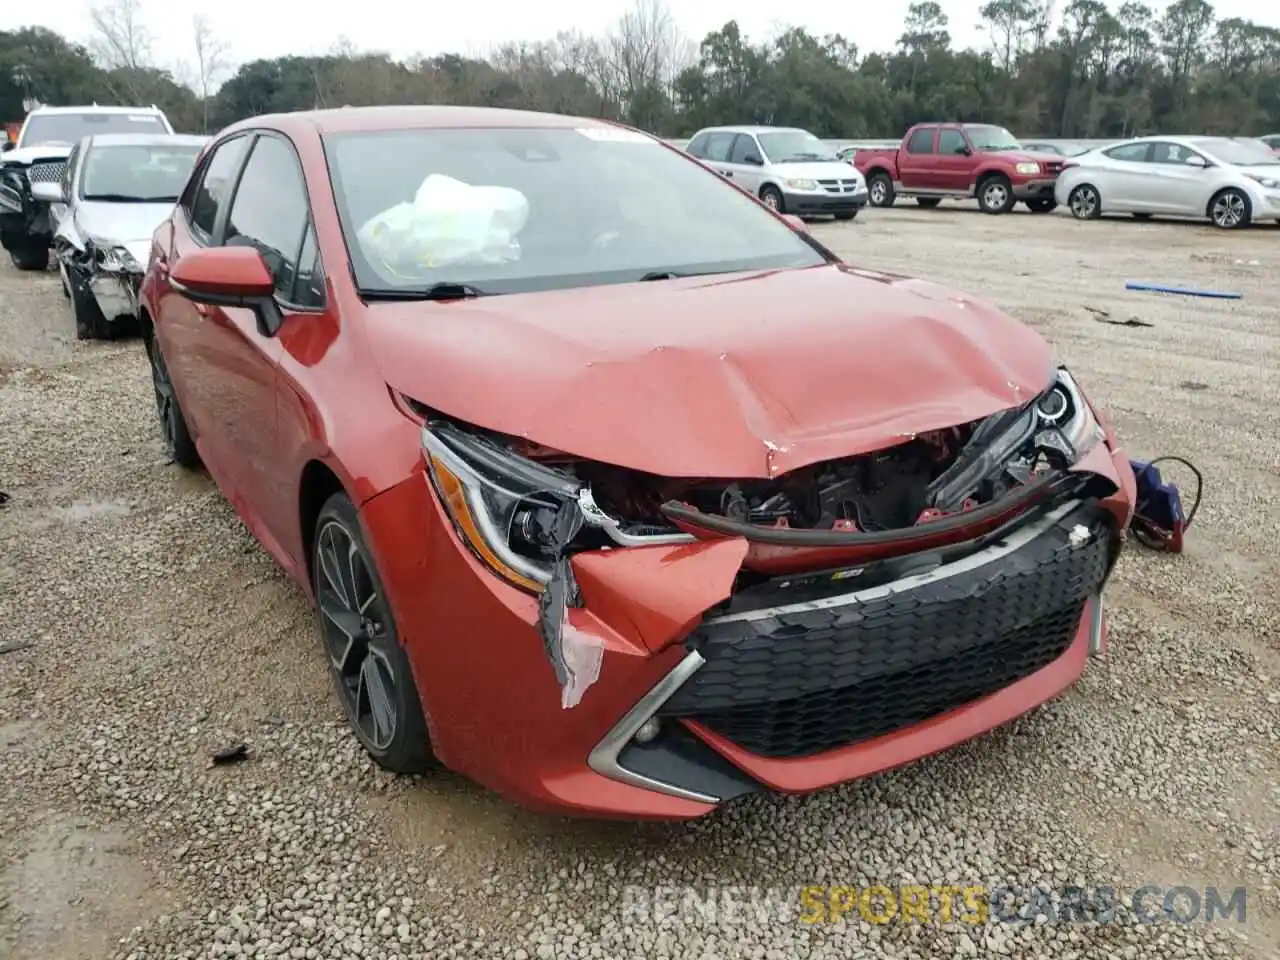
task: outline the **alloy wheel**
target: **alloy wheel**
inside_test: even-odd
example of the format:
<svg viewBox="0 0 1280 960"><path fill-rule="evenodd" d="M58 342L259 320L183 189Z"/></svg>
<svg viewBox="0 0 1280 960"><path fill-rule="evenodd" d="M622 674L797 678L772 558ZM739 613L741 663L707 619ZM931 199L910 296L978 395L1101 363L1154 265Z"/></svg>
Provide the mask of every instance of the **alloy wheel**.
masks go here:
<svg viewBox="0 0 1280 960"><path fill-rule="evenodd" d="M1236 192L1226 192L1214 201L1211 218L1217 227L1229 229L1240 226L1244 221L1247 214L1245 198Z"/></svg>
<svg viewBox="0 0 1280 960"><path fill-rule="evenodd" d="M317 598L325 647L337 678L340 698L361 737L374 752L384 752L390 747L399 727L397 683L394 667L379 643L388 636L386 609L369 572L363 552L348 529L336 520L329 520L320 530L316 539Z"/></svg>
<svg viewBox="0 0 1280 960"><path fill-rule="evenodd" d="M157 412L160 421L163 445L167 456L172 460L175 455L178 425L177 421L178 413L172 383L161 351L153 339L148 344L148 352L150 357Z"/></svg>
<svg viewBox="0 0 1280 960"><path fill-rule="evenodd" d="M873 204L880 205L884 203L886 195L886 186L883 179L877 177L870 186L870 198Z"/></svg>
<svg viewBox="0 0 1280 960"><path fill-rule="evenodd" d="M1073 192L1070 198L1070 206L1073 216L1079 219L1087 219L1093 215L1097 208L1098 199L1096 194L1091 188L1083 187Z"/></svg>
<svg viewBox="0 0 1280 960"><path fill-rule="evenodd" d="M984 196L987 207L991 209L997 209L1002 207L1008 200L1008 191L1002 183L996 182L992 182L984 189Z"/></svg>
<svg viewBox="0 0 1280 960"><path fill-rule="evenodd" d="M763 199L764 204L772 209L777 210L779 207L778 196L771 191L764 193L762 200Z"/></svg>

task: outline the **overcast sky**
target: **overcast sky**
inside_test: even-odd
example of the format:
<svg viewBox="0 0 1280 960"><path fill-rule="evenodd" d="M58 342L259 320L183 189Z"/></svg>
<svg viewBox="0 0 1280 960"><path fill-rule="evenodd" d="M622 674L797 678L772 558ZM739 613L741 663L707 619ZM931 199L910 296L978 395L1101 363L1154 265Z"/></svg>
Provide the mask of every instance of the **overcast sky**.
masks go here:
<svg viewBox="0 0 1280 960"><path fill-rule="evenodd" d="M344 35L357 47L388 52L397 57L446 52L480 53L502 41L543 39L565 28L601 34L631 5L630 0L487 0L428 2L409 0L332 0L141 0L156 62L165 68L191 59L192 16L204 13L236 63L288 54L322 54ZM793 5L769 0L667 0L682 30L696 41L733 18L752 39L762 39L789 25L802 26L817 34L840 32L854 41L862 52L893 47L910 0L811 0ZM0 1L0 30L40 24L81 42L89 39L88 0ZM986 38L976 25L982 0L941 0L957 46L982 45ZM1219 17L1237 16L1280 27L1280 3L1275 0L1218 0L1214 5ZM790 23L780 16L791 11Z"/></svg>

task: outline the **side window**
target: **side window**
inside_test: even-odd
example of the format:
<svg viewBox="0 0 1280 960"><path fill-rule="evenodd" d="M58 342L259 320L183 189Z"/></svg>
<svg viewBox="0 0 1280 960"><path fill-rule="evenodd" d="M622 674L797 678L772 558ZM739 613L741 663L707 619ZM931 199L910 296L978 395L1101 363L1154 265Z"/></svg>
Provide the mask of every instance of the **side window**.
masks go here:
<svg viewBox="0 0 1280 960"><path fill-rule="evenodd" d="M928 154L934 152L933 144L936 128L930 127L922 127L913 132L907 144L907 152L913 154Z"/></svg>
<svg viewBox="0 0 1280 960"><path fill-rule="evenodd" d="M73 174L77 163L82 153L82 144L77 144L68 157L63 170L60 183L63 196L69 200L73 200L72 193Z"/></svg>
<svg viewBox="0 0 1280 960"><path fill-rule="evenodd" d="M753 137L745 134L740 134L734 139L730 155L730 162L737 163L745 163L748 156L760 157L760 150Z"/></svg>
<svg viewBox="0 0 1280 960"><path fill-rule="evenodd" d="M307 196L301 170L293 149L280 137L263 135L255 142L235 193L226 227L224 245L251 245L260 251L276 283L276 292L282 299L291 300L298 266L298 254L309 219Z"/></svg>
<svg viewBox="0 0 1280 960"><path fill-rule="evenodd" d="M967 142L960 130L952 128L944 128L939 131L938 150L939 155L959 155L964 153L968 148Z"/></svg>
<svg viewBox="0 0 1280 960"><path fill-rule="evenodd" d="M212 237L218 214L227 201L250 137L240 136L217 146L206 162L197 182L193 179L187 210L191 225L207 239Z"/></svg>
<svg viewBox="0 0 1280 960"><path fill-rule="evenodd" d="M1190 157L1197 155L1196 152L1187 147L1173 143L1159 142L1152 145L1151 163L1185 165Z"/></svg>
<svg viewBox="0 0 1280 960"><path fill-rule="evenodd" d="M1140 143L1117 146L1104 151L1105 155L1114 160L1129 162L1146 162L1150 147L1149 143Z"/></svg>
<svg viewBox="0 0 1280 960"><path fill-rule="evenodd" d="M313 226L307 229L298 258L298 266L292 296L288 298L289 302L302 307L323 307L325 303L325 286L324 275Z"/></svg>
<svg viewBox="0 0 1280 960"><path fill-rule="evenodd" d="M731 148L736 134L725 132L718 132L709 135L706 148L705 159L721 162L728 162Z"/></svg>
<svg viewBox="0 0 1280 960"><path fill-rule="evenodd" d="M686 148L686 152L701 159L705 157L705 152L708 139L708 135L704 133L698 133L689 143Z"/></svg>

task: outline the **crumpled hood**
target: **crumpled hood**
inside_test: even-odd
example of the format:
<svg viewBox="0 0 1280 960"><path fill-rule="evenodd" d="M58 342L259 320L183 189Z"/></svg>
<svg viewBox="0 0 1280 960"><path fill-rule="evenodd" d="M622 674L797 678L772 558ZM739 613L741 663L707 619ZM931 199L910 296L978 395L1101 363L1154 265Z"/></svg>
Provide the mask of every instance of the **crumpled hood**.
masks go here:
<svg viewBox="0 0 1280 960"><path fill-rule="evenodd" d="M370 304L366 333L389 386L451 417L586 458L670 477L767 478L812 463L882 449L922 432L976 420L1031 399L1049 384L1053 352L1038 334L991 307L924 281L833 267L641 283L444 303Z"/></svg>
<svg viewBox="0 0 1280 960"><path fill-rule="evenodd" d="M22 165L28 165L38 160L64 160L69 157L74 147L70 144L45 144L24 148L16 148L0 155L0 166L7 164Z"/></svg>
<svg viewBox="0 0 1280 960"><path fill-rule="evenodd" d="M152 235L173 209L173 203L131 203L96 201L79 201L74 208L75 227L81 236L99 242L110 242L128 247L134 243L144 241L149 245Z"/></svg>

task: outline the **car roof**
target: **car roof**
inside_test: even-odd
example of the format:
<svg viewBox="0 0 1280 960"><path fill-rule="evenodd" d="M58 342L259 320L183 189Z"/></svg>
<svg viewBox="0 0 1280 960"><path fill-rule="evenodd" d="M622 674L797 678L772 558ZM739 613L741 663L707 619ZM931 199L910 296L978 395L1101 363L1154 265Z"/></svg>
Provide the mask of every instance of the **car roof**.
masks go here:
<svg viewBox="0 0 1280 960"><path fill-rule="evenodd" d="M202 146L212 138L202 135L153 133L141 134L112 133L88 135L85 139L89 146L151 146L155 145Z"/></svg>
<svg viewBox="0 0 1280 960"><path fill-rule="evenodd" d="M70 114L93 113L133 114L162 114L161 110L154 105L146 106L101 106L93 104L76 106L43 106L37 107L28 113L28 117L40 114Z"/></svg>
<svg viewBox="0 0 1280 960"><path fill-rule="evenodd" d="M496 129L507 128L616 129L619 125L597 119L534 111L499 108L435 105L417 106L388 105L337 108L261 115L245 119L226 128L222 133L265 127L272 127L286 131L312 130L322 134L332 134L409 129L443 129L447 128Z"/></svg>
<svg viewBox="0 0 1280 960"><path fill-rule="evenodd" d="M717 132L725 132L751 134L756 134L768 132L807 132L802 128L787 126L750 125L727 125L721 126L706 127L698 131L695 135L704 133Z"/></svg>

